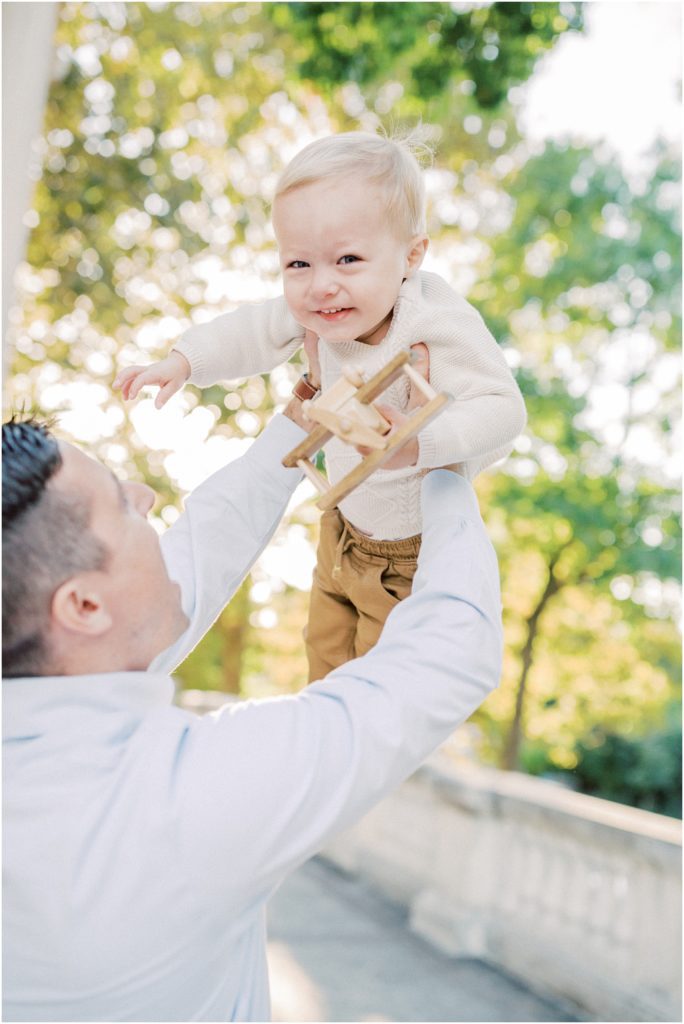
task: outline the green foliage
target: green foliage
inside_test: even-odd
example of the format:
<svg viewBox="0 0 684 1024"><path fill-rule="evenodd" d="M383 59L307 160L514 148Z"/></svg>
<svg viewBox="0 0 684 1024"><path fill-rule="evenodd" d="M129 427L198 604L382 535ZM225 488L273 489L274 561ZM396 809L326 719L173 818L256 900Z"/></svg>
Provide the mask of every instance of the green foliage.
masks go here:
<svg viewBox="0 0 684 1024"><path fill-rule="evenodd" d="M271 17L296 43L295 55L301 75L319 87L330 88L354 81L372 96L387 79L400 81L414 106L453 95L457 86L467 83L466 92L472 94L479 108L490 110L505 103L510 87L524 82L532 73L535 63L563 32L582 28L581 4L563 3L493 3L462 10L460 5L443 3L296 3L273 4Z"/></svg>
<svg viewBox="0 0 684 1024"><path fill-rule="evenodd" d="M587 739L577 744L578 764L573 774L585 792L648 810L681 818L682 808L682 785L681 781L682 737L681 722L677 721L658 732L636 739L613 733L605 733L598 729Z"/></svg>
<svg viewBox="0 0 684 1024"><path fill-rule="evenodd" d="M676 204L678 167L671 154L661 150L656 172L646 186L635 191L606 152L550 145L503 178L513 206L508 229L490 238L487 260L473 293L497 335L520 354L519 380L526 398L531 431L488 488L489 510L501 538L499 549L504 570L504 599L510 629L520 636L521 666L512 678L517 704L505 695L496 697L481 717L493 755L513 767L522 737L538 730L556 734L556 757L571 763L572 734L559 723L572 718L575 736L600 722L607 709L572 699L579 685L561 666L578 667L563 630L553 630L549 622L572 619L572 636L582 635L572 610L578 588L590 588L594 599L605 593L619 602L622 625L639 623L631 642L651 630L644 617L644 595L650 581L675 586L681 571L681 518L679 494L672 472L667 479L658 468L673 454L670 439L679 415L679 367L674 355L681 325L680 232L672 207ZM550 668L543 649L550 634L554 635L554 660L570 691L564 703L573 710L562 715L555 704L546 705L550 689L538 676ZM583 647L598 679L603 655L589 636ZM672 686L677 684L679 668L676 656L667 669ZM532 568L522 580L508 559ZM645 615L669 615L663 603Z"/></svg>
<svg viewBox="0 0 684 1024"><path fill-rule="evenodd" d="M571 772L559 772L549 755L548 747L541 743L524 745L522 752L522 763L526 771L539 775L551 773L561 781L565 779L581 792L678 818L682 817L682 728L679 704L670 707L666 725L638 736L626 735L597 726L586 736L576 742L575 749L577 763Z"/></svg>
<svg viewBox="0 0 684 1024"><path fill-rule="evenodd" d="M252 597L253 579L249 576L211 631L175 672L184 688L213 690L239 694L245 697L257 697L297 691L306 684L307 668L302 638L302 630L307 616L308 594L288 586L267 607L269 619L267 628L261 621L261 609Z"/></svg>
<svg viewBox="0 0 684 1024"><path fill-rule="evenodd" d="M503 337L515 337L515 317L521 309L542 310L553 346L566 337L582 346L582 336L590 326L592 344L601 339L600 333L642 327L652 332L668 350L678 350L681 331L681 228L678 221L680 166L674 155L662 149L654 175L643 192L633 190L608 151L580 149L551 144L519 168L513 169L501 182L515 207L509 229L492 239L493 278L483 278L473 295L486 302Z"/></svg>

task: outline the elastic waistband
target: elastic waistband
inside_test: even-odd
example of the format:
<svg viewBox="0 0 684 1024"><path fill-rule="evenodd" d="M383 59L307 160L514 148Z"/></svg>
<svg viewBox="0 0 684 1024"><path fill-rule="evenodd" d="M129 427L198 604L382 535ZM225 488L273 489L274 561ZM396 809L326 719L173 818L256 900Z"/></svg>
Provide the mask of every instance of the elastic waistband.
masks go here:
<svg viewBox="0 0 684 1024"><path fill-rule="evenodd" d="M397 540L376 540L369 537L357 529L345 518L338 508L337 513L356 547L368 554L398 558L415 559L418 555L422 539L420 534Z"/></svg>

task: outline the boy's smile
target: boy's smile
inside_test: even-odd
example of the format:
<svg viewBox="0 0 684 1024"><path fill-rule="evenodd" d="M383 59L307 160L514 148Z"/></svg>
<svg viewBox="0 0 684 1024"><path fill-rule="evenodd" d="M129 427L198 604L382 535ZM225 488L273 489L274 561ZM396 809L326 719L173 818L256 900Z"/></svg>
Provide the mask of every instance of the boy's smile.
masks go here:
<svg viewBox="0 0 684 1024"><path fill-rule="evenodd" d="M364 180L343 177L323 180L302 186L276 198L273 221L279 246L286 300L295 319L330 342L358 340L371 345L378 344L387 332L401 284L419 268L427 245L427 238L423 235L403 241L388 221L382 187Z"/></svg>
<svg viewBox="0 0 684 1024"><path fill-rule="evenodd" d="M330 322L339 322L346 314L350 312L350 308L338 308L336 309L318 310L318 314Z"/></svg>

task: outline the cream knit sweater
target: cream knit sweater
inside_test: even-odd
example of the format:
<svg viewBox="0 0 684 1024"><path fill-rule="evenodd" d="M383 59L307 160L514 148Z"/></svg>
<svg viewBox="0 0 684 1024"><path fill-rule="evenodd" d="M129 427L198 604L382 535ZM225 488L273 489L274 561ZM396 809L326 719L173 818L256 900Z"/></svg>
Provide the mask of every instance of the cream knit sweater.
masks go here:
<svg viewBox="0 0 684 1024"><path fill-rule="evenodd" d="M358 529L377 539L398 540L421 532L420 485L425 469L463 462L468 478L510 453L513 441L525 425L526 415L523 399L498 345L475 309L437 275L421 271L402 284L388 334L375 347L353 340L319 344L322 389L327 388L340 377L344 364L358 365L368 378L382 368L394 355L416 343L425 341L430 353L430 384L438 391L448 391L455 400L419 434L418 465L396 470L379 470L340 503L341 512ZM287 360L301 346L304 334L282 297L262 303L249 303L206 324L190 328L175 346L191 363L191 382L201 387L221 381L265 373ZM327 474L334 484L361 460L359 453L334 437L325 447ZM409 382L403 375L379 399L404 411L408 405Z"/></svg>

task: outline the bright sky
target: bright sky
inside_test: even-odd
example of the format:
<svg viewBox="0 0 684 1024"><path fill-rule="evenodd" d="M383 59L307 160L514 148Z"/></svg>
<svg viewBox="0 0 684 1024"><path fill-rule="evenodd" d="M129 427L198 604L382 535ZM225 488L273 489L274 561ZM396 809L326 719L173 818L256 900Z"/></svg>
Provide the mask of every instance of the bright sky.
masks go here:
<svg viewBox="0 0 684 1024"><path fill-rule="evenodd" d="M620 153L627 170L639 170L643 155L660 133L668 139L677 140L681 137L681 111L680 88L682 57L682 8L679 2L614 2L586 2L584 6L586 28L584 33L567 33L541 63L525 89L520 124L527 136L534 139L563 138L591 141L605 140Z"/></svg>

